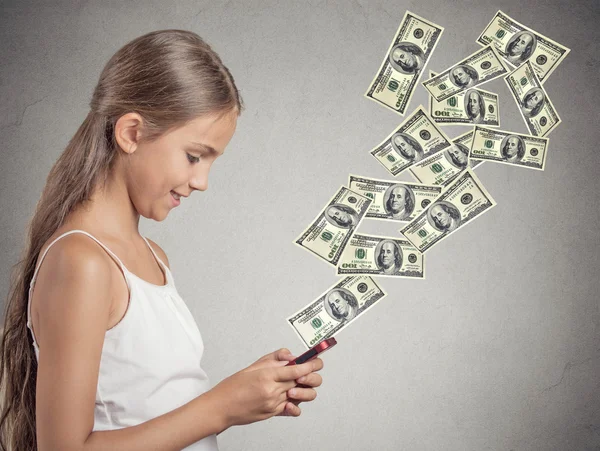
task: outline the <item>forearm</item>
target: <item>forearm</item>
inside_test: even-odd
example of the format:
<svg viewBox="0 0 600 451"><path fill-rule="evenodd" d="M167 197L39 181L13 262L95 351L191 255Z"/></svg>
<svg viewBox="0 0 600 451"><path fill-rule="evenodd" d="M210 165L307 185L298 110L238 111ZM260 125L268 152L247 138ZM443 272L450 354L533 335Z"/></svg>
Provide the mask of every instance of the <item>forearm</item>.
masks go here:
<svg viewBox="0 0 600 451"><path fill-rule="evenodd" d="M220 412L218 399L209 391L178 408L151 420L138 425L121 429L108 431L96 431L91 433L84 444L83 451L104 451L108 449L116 451L179 451L192 444L210 435L220 433L228 427L224 418Z"/></svg>

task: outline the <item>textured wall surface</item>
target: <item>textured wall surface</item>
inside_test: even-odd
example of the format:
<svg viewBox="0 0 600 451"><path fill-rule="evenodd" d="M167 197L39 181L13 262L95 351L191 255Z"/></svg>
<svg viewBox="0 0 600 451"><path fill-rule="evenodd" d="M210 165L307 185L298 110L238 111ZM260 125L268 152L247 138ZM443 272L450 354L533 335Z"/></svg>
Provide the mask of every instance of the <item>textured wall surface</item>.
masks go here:
<svg viewBox="0 0 600 451"><path fill-rule="evenodd" d="M300 354L304 347L284 320L338 280L333 269L292 243L351 173L385 179L392 178L368 152L404 119L363 97L407 9L446 28L427 69L441 71L480 48L475 40L498 9L573 50L544 85L563 121L551 134L545 172L489 163L475 170L498 205L426 254L426 280L380 279L389 296L338 336L339 346L324 356L323 383L316 401L305 405L300 418L280 418L228 430L219 436L220 449L259 451L325 449L333 451L396 450L600 450L600 287L598 183L599 27L599 1L390 1L193 1L116 1L0 2L0 125L3 147L0 156L0 291L6 299L11 268L19 258L26 228L51 166L86 115L91 94L104 64L117 49L137 36L156 29L179 28L196 31L216 49L234 76L247 106L231 144L212 170L209 191L194 194L161 223L142 220L141 232L159 243L168 255L177 285L199 325L206 345L203 364L214 384L280 346ZM501 128L525 133L527 129L501 77L481 87L500 95ZM397 223L365 220L359 230L368 233L398 236ZM419 85L407 111L411 112L420 104L428 107L426 90ZM443 128L451 138L469 129L455 126ZM408 172L397 178L412 181Z"/></svg>

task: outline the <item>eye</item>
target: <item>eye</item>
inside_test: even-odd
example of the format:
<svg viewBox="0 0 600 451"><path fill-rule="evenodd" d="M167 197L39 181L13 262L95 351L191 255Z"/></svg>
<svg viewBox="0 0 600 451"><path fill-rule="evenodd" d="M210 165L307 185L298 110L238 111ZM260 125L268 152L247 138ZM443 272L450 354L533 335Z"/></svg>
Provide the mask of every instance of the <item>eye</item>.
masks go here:
<svg viewBox="0 0 600 451"><path fill-rule="evenodd" d="M196 157L188 153L186 153L188 160L191 163L197 163L201 160L200 159L199 157Z"/></svg>

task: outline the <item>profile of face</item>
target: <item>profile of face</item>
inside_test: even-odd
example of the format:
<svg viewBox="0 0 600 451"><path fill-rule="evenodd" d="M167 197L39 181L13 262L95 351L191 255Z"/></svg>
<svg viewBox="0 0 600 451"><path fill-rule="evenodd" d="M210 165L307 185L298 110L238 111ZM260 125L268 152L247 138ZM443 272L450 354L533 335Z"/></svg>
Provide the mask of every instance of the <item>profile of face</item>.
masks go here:
<svg viewBox="0 0 600 451"><path fill-rule="evenodd" d="M455 165L462 168L468 166L468 156L460 146L456 145L452 145L448 150L448 154L452 160Z"/></svg>
<svg viewBox="0 0 600 451"><path fill-rule="evenodd" d="M470 92L468 97L467 106L468 112L471 117L475 117L479 115L480 111L480 107L481 101L479 94L475 91L471 91L473 92Z"/></svg>
<svg viewBox="0 0 600 451"><path fill-rule="evenodd" d="M340 291L335 290L328 294L328 302L331 309L334 314L339 318L347 318L350 312L350 307L347 301L345 300Z"/></svg>
<svg viewBox="0 0 600 451"><path fill-rule="evenodd" d="M353 224L353 218L351 214L345 211L334 205L329 208L327 212L331 219L335 221L339 226L344 227L348 227Z"/></svg>
<svg viewBox="0 0 600 451"><path fill-rule="evenodd" d="M504 154L508 160L514 158L518 155L520 148L520 143L518 138L516 137L508 137L504 149Z"/></svg>
<svg viewBox="0 0 600 451"><path fill-rule="evenodd" d="M420 159L420 149L417 148L401 135L399 134L393 137L393 142L395 146L404 158L411 160Z"/></svg>
<svg viewBox="0 0 600 451"><path fill-rule="evenodd" d="M379 257L380 264L385 268L389 268L396 264L396 262L399 257L396 246L391 242L384 242L381 247Z"/></svg>
<svg viewBox="0 0 600 451"><path fill-rule="evenodd" d="M410 52L406 51L401 48L395 48L392 53L392 59L400 66L407 71L413 71L418 67L418 62L416 56Z"/></svg>
<svg viewBox="0 0 600 451"><path fill-rule="evenodd" d="M452 76L454 77L455 83L459 86L464 86L468 85L471 81L472 79L470 75L464 68L460 66L452 70Z"/></svg>
<svg viewBox="0 0 600 451"><path fill-rule="evenodd" d="M144 119L137 113L131 112L120 117L115 124L115 139L119 150L115 171L123 175L128 197L136 211L144 217L162 221L177 203L172 192L187 198L194 190L205 191L208 187L208 176L212 164L224 151L235 131L237 122L237 110L220 115L204 115L164 134L150 142L143 142L137 138L143 129Z"/></svg>
<svg viewBox="0 0 600 451"><path fill-rule="evenodd" d="M521 56L528 48L533 42L533 37L530 33L526 32L520 35L512 44L508 50L508 53L512 56Z"/></svg>
<svg viewBox="0 0 600 451"><path fill-rule="evenodd" d="M409 194L406 188L402 186L398 186L393 188L390 194L388 202L388 207L392 213L397 213L404 209L406 204L407 198Z"/></svg>

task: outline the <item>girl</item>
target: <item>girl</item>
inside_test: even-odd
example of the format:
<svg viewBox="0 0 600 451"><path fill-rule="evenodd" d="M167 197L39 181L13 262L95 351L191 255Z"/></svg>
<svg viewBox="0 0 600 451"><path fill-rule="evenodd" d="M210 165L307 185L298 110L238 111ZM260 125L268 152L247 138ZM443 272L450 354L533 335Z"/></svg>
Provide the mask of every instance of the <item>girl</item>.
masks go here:
<svg viewBox="0 0 600 451"><path fill-rule="evenodd" d="M22 451L119 450L217 450L216 435L231 426L251 423L279 415L300 416L299 402L315 400L323 363L319 358L297 366L284 367L293 356L285 349L275 351L209 389L209 380L200 365L204 345L195 321L176 289L167 257L157 244L139 235L139 215L161 221L193 191L206 191L209 169L231 140L243 105L231 74L214 51L197 35L180 29L147 33L124 46L109 60L94 91L88 115L52 169L29 227L27 248L15 276L6 307L0 358L0 390L4 393L0 421L0 449Z"/></svg>

